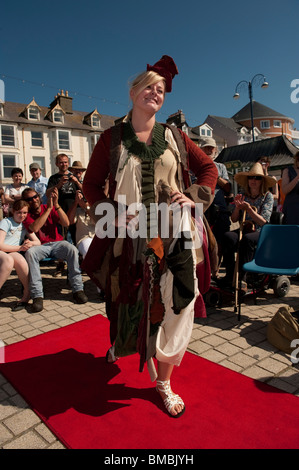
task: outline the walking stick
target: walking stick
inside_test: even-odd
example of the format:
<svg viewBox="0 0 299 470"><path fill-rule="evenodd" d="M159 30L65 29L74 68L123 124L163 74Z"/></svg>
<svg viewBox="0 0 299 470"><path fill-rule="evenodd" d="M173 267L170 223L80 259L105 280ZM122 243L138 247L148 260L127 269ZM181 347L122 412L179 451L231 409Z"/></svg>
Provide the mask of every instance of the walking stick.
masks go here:
<svg viewBox="0 0 299 470"><path fill-rule="evenodd" d="M234 310L235 314L238 310L238 319L240 322L240 316L241 310L240 306L241 304L239 300L239 296L241 288L239 258L239 254L241 239L242 241L243 228L246 215L246 211L244 210L241 217L239 234L238 245L237 249L235 266L234 275L234 281L233 281L235 296L235 301Z"/></svg>

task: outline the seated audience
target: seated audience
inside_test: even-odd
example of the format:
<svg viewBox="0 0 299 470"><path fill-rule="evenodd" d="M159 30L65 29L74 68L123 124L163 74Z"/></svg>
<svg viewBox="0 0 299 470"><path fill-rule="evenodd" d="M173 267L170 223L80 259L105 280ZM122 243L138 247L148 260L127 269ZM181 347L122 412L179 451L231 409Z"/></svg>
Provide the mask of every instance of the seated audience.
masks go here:
<svg viewBox="0 0 299 470"><path fill-rule="evenodd" d="M255 163L249 172L238 172L234 177L239 186L243 187L243 192L236 195L234 201L235 207L232 213L231 218L232 222L236 222L242 220L242 214L245 210L246 214L242 232L242 237L239 248L239 254L240 266L253 259L259 236L260 230L265 223L269 222L273 208L273 195L268 189L274 186L276 179L264 174L261 163ZM235 263L235 253L238 248L239 234L239 230L236 230L225 233L223 243L223 264L226 269L226 276L217 281L219 285L223 286L232 287L234 277ZM246 289L246 274L241 268L240 273L240 279L242 283L242 288Z"/></svg>
<svg viewBox="0 0 299 470"><path fill-rule="evenodd" d="M26 307L30 298L29 287L29 270L28 265L23 255L27 250L34 246L40 245L40 242L34 233L28 233L23 224L28 214L28 203L22 200L18 200L13 203L12 210L13 216L5 218L0 222L0 289L8 278L14 268L23 287L23 294L20 300L13 306L12 311L16 312Z"/></svg>
<svg viewBox="0 0 299 470"><path fill-rule="evenodd" d="M49 195L47 205L42 205L39 196L33 189L29 188L23 192L23 199L29 203L29 212L24 223L29 232L34 232L41 242L41 246L36 246L31 248L26 252L25 256L29 266L30 274L30 293L33 300L32 311L39 312L43 310L43 287L39 262L43 259L49 257L66 260L68 265L68 278L72 289L74 301L80 304L86 303L88 299L83 290L83 283L79 263L78 251L76 247L63 239L62 235L58 233L57 225L60 224L65 227L69 226L69 221L67 216L58 203L58 192L55 187Z"/></svg>
<svg viewBox="0 0 299 470"><path fill-rule="evenodd" d="M76 198L74 203L68 212L68 217L71 224L76 224L76 244L77 248L83 259L84 259L86 255L95 234L95 223L92 219L90 215L90 207L84 197L81 191L77 191ZM100 288L97 287L97 290L101 299L104 300L104 294L102 294Z"/></svg>

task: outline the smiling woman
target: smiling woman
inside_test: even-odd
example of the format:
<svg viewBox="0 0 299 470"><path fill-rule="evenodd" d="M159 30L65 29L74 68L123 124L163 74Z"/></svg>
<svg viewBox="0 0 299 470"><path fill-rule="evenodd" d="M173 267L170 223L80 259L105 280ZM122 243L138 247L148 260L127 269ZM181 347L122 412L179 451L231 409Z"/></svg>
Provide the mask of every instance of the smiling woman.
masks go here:
<svg viewBox="0 0 299 470"><path fill-rule="evenodd" d="M201 298L195 269L199 263L194 245L199 236L198 224L202 228L201 221L193 218L190 211L185 218L187 235L194 231L194 238L188 244L170 229L170 237L161 237L161 221L156 209L160 202L180 207L187 206L194 209L196 203L204 203L205 210L212 201L217 178L217 170L212 160L181 131L156 122L156 114L162 107L166 93L171 91L173 78L179 73L172 57L163 56L158 62L137 76L131 85L130 94L132 109L121 123L104 132L94 150L83 183L83 193L90 204L95 220L100 219L96 215L108 204L114 209L121 208L121 202L126 201L123 213L115 211L112 226L117 229L113 237L103 237L97 231L82 267L105 293L107 314L110 321L111 348L107 352L106 359L108 363L114 362L121 357L138 352L140 356L140 372L146 362L152 380L157 380L157 389L169 414L174 417L180 416L185 410L183 399L171 391L170 380L174 366L180 365L191 335L196 301ZM209 261L206 257L202 264L205 268L201 274L201 282L210 279ZM133 220L139 226L145 221L145 231L136 237L133 227ZM189 165L196 176L196 183L190 186ZM142 217L140 211L127 212L132 207L146 207ZM107 178L109 182L109 195L105 194L104 186ZM122 227L124 237L117 237L116 232ZM204 317L204 304L199 302ZM157 361L157 371L153 360L154 355Z"/></svg>
<svg viewBox="0 0 299 470"><path fill-rule="evenodd" d="M9 216L12 216L12 206L14 202L20 199L21 199L22 191L29 186L25 185L27 184L22 183L23 176L23 172L21 168L12 168L11 174L11 178L12 176L13 183L6 186L4 194L5 202L8 203L9 207Z"/></svg>

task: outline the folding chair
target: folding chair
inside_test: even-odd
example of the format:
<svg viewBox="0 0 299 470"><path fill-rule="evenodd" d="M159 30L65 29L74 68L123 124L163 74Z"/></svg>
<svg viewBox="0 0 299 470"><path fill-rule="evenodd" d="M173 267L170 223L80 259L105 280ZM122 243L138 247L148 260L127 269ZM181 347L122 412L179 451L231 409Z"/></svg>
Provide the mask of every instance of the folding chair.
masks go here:
<svg viewBox="0 0 299 470"><path fill-rule="evenodd" d="M250 262L243 264L243 270L248 272L282 276L296 276L299 272L299 225L277 225L267 224L262 227L259 238L257 247L255 253L254 259ZM239 321L241 314L241 310L239 305Z"/></svg>

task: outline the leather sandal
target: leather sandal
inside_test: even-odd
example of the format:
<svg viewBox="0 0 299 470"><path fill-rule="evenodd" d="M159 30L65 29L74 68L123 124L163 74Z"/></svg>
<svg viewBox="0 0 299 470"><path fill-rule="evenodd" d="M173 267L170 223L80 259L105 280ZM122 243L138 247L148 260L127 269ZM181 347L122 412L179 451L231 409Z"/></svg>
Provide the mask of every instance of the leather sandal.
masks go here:
<svg viewBox="0 0 299 470"><path fill-rule="evenodd" d="M106 354L106 356L105 358L107 363L112 363L116 362L119 358L120 357L115 356L114 352L115 350L114 344L113 346L109 348Z"/></svg>
<svg viewBox="0 0 299 470"><path fill-rule="evenodd" d="M165 394L166 396L163 400L164 405L166 408L171 417L177 418L181 416L185 411L185 405L181 397L178 395L172 392L170 385L170 380L163 381L159 380L157 380L156 390ZM176 404L183 405L184 407L180 413L174 414L171 413L171 410Z"/></svg>

